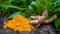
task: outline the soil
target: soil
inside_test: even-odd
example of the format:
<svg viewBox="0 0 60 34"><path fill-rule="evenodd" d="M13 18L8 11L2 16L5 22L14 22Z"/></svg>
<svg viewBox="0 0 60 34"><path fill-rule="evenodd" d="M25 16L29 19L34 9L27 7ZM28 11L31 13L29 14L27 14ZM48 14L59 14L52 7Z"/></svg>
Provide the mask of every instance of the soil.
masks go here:
<svg viewBox="0 0 60 34"><path fill-rule="evenodd" d="M60 34L60 28L55 28L54 24L53 23L49 24L43 24L39 27L35 29L30 32L24 32L26 31L22 32L17 32L19 31L15 32L13 30L9 29L4 30L1 26L4 24L2 23L8 20L6 16L0 16L0 34Z"/></svg>

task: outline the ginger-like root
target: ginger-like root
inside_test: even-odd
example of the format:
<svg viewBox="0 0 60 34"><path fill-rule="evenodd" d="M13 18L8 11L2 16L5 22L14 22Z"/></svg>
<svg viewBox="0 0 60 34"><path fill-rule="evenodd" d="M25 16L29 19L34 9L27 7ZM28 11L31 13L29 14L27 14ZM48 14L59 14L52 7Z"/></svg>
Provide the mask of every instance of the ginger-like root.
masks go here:
<svg viewBox="0 0 60 34"><path fill-rule="evenodd" d="M49 19L47 19L48 15L48 11L46 9L44 12L43 10L42 16L37 15L39 16L31 16L31 20L32 19L29 24L34 25L36 25L36 27L40 26L41 23L45 24L53 22L57 17L58 16L54 15Z"/></svg>
<svg viewBox="0 0 60 34"><path fill-rule="evenodd" d="M53 16L49 19L44 21L44 23L50 23L54 21L57 17L55 14L54 16Z"/></svg>

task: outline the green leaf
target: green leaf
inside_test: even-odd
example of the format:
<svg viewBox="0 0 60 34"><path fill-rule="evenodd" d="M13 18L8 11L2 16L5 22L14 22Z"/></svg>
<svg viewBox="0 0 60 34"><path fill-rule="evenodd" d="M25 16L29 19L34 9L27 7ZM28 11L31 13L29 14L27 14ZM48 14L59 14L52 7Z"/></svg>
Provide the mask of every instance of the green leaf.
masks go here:
<svg viewBox="0 0 60 34"><path fill-rule="evenodd" d="M27 1L25 0L19 0L25 3Z"/></svg>
<svg viewBox="0 0 60 34"><path fill-rule="evenodd" d="M26 16L24 12L20 11L20 15L24 16L25 17Z"/></svg>
<svg viewBox="0 0 60 34"><path fill-rule="evenodd" d="M57 18L55 21L55 25L57 29L60 25L60 18Z"/></svg>
<svg viewBox="0 0 60 34"><path fill-rule="evenodd" d="M13 17L18 15L25 16L25 14L24 13L20 11L21 12L16 12L10 15L8 18L13 18Z"/></svg>
<svg viewBox="0 0 60 34"><path fill-rule="evenodd" d="M19 10L24 10L26 8L22 8L11 4L3 4L2 7L6 9L11 8L15 8Z"/></svg>
<svg viewBox="0 0 60 34"><path fill-rule="evenodd" d="M54 0L38 0L34 1L35 4L29 7L32 7L31 13L33 11L35 14L40 15L41 15L44 10L46 9L50 11L51 12L53 11L51 10L55 7L51 5L54 3L52 1ZM38 11L38 12L37 13L37 11Z"/></svg>
<svg viewBox="0 0 60 34"><path fill-rule="evenodd" d="M20 15L20 12L16 12L12 14L7 18L13 18L15 16Z"/></svg>

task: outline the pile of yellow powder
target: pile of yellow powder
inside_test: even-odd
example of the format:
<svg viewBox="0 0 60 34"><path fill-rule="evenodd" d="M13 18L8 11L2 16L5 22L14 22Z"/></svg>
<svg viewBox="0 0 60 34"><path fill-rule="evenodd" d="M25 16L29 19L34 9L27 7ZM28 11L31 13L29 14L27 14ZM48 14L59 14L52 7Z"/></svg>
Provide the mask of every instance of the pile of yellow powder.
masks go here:
<svg viewBox="0 0 60 34"><path fill-rule="evenodd" d="M29 24L29 20L26 18L22 16L17 16L13 17L13 19L6 22L5 21L3 27L4 29L9 28L15 31L30 31L35 28L33 27L35 26L33 26Z"/></svg>

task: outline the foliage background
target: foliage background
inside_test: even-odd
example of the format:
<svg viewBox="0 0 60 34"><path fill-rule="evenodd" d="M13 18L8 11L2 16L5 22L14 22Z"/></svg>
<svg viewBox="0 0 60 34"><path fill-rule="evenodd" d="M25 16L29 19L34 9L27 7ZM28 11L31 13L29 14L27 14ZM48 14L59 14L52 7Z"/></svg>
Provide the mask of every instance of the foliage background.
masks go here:
<svg viewBox="0 0 60 34"><path fill-rule="evenodd" d="M48 19L49 18L55 14L59 17L54 21L56 27L60 26L60 0L0 0L0 15L6 15L9 19L17 15L21 15L28 18L29 20L30 18L30 16L33 15L41 15L44 10L47 9L49 13Z"/></svg>

